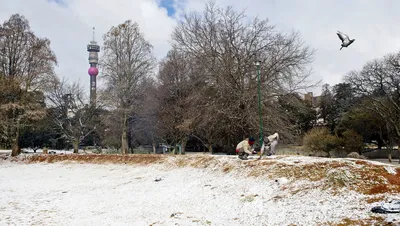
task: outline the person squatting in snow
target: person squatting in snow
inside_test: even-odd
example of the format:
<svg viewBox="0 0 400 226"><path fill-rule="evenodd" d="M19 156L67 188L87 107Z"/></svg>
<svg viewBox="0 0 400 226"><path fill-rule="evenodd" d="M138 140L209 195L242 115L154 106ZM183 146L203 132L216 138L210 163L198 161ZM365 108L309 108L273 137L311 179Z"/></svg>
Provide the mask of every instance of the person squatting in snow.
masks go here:
<svg viewBox="0 0 400 226"><path fill-rule="evenodd" d="M279 134L277 133L275 133L267 137L264 137L264 141L263 143L260 152L261 150L260 156L259 158L261 159L264 153L264 150L270 149L269 153L267 154L268 156L275 155L276 153L275 149L279 139Z"/></svg>
<svg viewBox="0 0 400 226"><path fill-rule="evenodd" d="M239 143L236 147L236 153L238 153L238 157L243 160L247 160L249 155L254 154L256 154L256 150L255 152L253 146L255 140L253 139L255 138L249 137L251 138L247 138Z"/></svg>

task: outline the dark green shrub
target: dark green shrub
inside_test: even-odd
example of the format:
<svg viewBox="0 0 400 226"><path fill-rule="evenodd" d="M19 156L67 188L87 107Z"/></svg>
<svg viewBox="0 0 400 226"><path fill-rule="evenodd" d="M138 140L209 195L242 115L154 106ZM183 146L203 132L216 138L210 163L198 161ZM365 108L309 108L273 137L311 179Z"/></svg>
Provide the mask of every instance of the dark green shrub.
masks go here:
<svg viewBox="0 0 400 226"><path fill-rule="evenodd" d="M352 130L346 130L346 131L342 133L344 149L347 153L356 152L361 155L361 152L364 145L363 141L363 137L356 132Z"/></svg>

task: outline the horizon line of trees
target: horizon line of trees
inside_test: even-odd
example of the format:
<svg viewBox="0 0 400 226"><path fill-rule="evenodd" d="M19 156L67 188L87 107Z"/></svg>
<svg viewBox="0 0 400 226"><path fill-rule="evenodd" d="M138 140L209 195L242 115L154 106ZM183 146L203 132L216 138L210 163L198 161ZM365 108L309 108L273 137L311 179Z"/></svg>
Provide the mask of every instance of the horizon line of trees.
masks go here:
<svg viewBox="0 0 400 226"><path fill-rule="evenodd" d="M393 146L399 142L400 131L399 69L398 61L400 54L389 54L383 58L368 62L361 71L352 71L347 75L344 83L337 84L332 88L324 86L318 108L301 98L301 92L317 85L309 81L315 51L303 42L298 32L281 33L266 19L255 18L250 20L243 12L235 11L232 7L220 8L211 0L201 13L195 12L186 13L173 31L171 48L166 57L156 66L152 45L144 38L137 23L128 20L110 29L103 37L103 55L100 60L100 69L105 88L98 91L96 105L91 105L81 85L58 78L54 71L57 61L55 54L50 47L50 39L37 37L29 26L29 21L22 15L14 14L0 26L0 147L13 149L12 154L17 156L21 151L21 147L43 147L60 148L73 147L76 153L81 145L112 147L120 150L124 154L130 153L132 148L145 144L151 144L154 150L158 143L165 143L175 146L180 145L183 153L188 142L194 139L209 151L219 146L226 152L232 152L239 141L250 136L259 137L257 78L254 61L261 60L260 77L263 130L264 136L278 131L285 143L300 143L304 135L318 125L317 121L322 117L332 135L341 136L350 130L362 137L364 142L376 142L378 146ZM154 70L158 65L158 71L154 76Z"/></svg>

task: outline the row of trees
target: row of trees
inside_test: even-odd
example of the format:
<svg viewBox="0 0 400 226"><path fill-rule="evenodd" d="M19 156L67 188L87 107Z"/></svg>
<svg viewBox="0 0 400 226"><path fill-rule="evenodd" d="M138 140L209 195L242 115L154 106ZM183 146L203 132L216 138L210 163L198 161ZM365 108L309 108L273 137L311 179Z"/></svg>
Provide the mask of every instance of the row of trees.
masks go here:
<svg viewBox="0 0 400 226"><path fill-rule="evenodd" d="M181 146L183 152L188 141L195 139L210 151L216 146L223 147L227 152L233 150L237 142L248 136L258 137L259 130L257 92L257 78L254 61L261 61L261 75L262 117L265 134L279 132L286 142L292 143L318 124L317 118L323 118L331 134L341 136L349 129L361 134L364 140L375 141L381 146L398 142L399 132L399 119L395 116L399 111L398 55L391 55L367 64L362 70L349 73L345 83L338 84L332 89L325 85L318 111L300 96L299 92L314 86L307 80L310 74L314 51L303 43L298 33L281 33L266 20L249 18L242 12L237 12L230 7L220 8L213 2L208 2L202 13L191 12L184 15L172 34L172 46L166 57L157 64L151 44L145 39L137 24L129 20L110 29L103 37L100 78L104 80L104 88L100 89L96 106L90 105L82 85L59 79L54 72L57 60L50 47L50 40L38 37L31 31L28 20L17 13L0 26L0 145L4 148L13 148L13 155L18 155L21 146L63 148L72 145L76 153L80 145L106 146L120 149L122 153L129 153L132 148L144 144L152 144L153 148L160 142Z"/></svg>
<svg viewBox="0 0 400 226"><path fill-rule="evenodd" d="M325 85L320 99L319 108L320 116L324 121L329 133L328 135L334 138L350 138L361 137L348 143L359 144L357 148L353 146L353 151L360 151L363 143L375 144L380 150L383 146L387 149L388 157L390 161L393 148L399 144L400 140L400 106L400 52L396 54L389 54L366 63L361 70L349 72L345 77L344 82L331 87ZM330 149L325 146L325 151L333 150L336 148L342 148L340 139L336 139L338 144L332 144ZM316 129L314 135L310 134L312 136L316 135L322 131Z"/></svg>
<svg viewBox="0 0 400 226"><path fill-rule="evenodd" d="M202 13L187 13L172 34L172 48L164 59L157 65L151 44L145 39L137 24L129 20L110 29L103 37L104 42L101 60L101 75L106 87L99 93L96 107L89 104L83 88L78 84L59 79L54 72L57 60L50 48L50 40L38 37L31 31L28 20L21 15L15 14L1 26L0 46L1 52L1 103L1 145L6 148L13 147L13 155L20 153L20 146L43 146L56 147L73 145L76 152L80 144L111 146L121 149L122 153L128 153L130 148L143 144L155 144L162 142L182 146L183 151L188 140L194 138L208 148L218 145L229 150L241 139L250 135L258 136L257 79L253 62L258 59L262 62L261 81L264 133L280 132L290 141L295 139L298 123L292 119L297 108L305 108L301 98L291 98L297 91L308 87L306 80L310 73L313 51L301 41L298 33L285 34L277 31L268 21L255 18L250 23L244 13L229 8L220 8L213 2L209 2ZM159 71L154 74L155 68Z"/></svg>

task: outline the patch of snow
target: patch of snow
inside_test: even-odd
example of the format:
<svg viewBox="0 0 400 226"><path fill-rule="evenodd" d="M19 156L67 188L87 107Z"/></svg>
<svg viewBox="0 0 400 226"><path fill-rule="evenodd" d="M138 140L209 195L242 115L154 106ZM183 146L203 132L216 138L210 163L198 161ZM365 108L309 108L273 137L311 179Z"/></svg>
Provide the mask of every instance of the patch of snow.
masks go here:
<svg viewBox="0 0 400 226"><path fill-rule="evenodd" d="M275 179L275 183L276 181L279 185L283 185L288 183L290 181L286 178L282 177L282 178Z"/></svg>
<svg viewBox="0 0 400 226"><path fill-rule="evenodd" d="M358 167L364 167L363 165L359 165L354 162L355 159L349 158L335 158L317 157L311 156L291 155L276 155L272 156L263 156L261 161L271 161L271 160L275 161L279 163L283 163L289 165L304 165L318 163L326 163L341 162ZM364 161L368 163L376 165L389 166L393 166L392 164L380 162L372 160L356 159L359 161ZM234 155L230 155L232 156L214 156L215 158L224 159L238 159L238 157ZM250 156L249 159L254 161L260 157L256 155L254 156Z"/></svg>
<svg viewBox="0 0 400 226"><path fill-rule="evenodd" d="M41 149L37 149L36 152L32 149L28 148L25 148L21 150L21 155L20 153L19 158L28 157L26 156L35 155L43 154L43 150ZM73 154L73 149L68 150L64 150L48 149L48 154ZM12 150L0 150L0 155L6 156L7 155L11 155ZM79 153L84 153L83 150L79 150Z"/></svg>
<svg viewBox="0 0 400 226"><path fill-rule="evenodd" d="M397 174L396 170L391 166L384 166L384 167L388 173L395 175Z"/></svg>
<svg viewBox="0 0 400 226"><path fill-rule="evenodd" d="M365 218L370 216L369 207L365 202L365 196L354 192L345 190L338 195L334 195L328 190L319 189L317 182L301 181L290 181L284 177L274 180L259 178L248 178L237 173L225 173L211 169L179 168L166 168L162 165L150 165L146 166L109 164L105 165L53 163L23 164L1 162L0 167L0 225L14 224L19 225L162 225L250 225L313 225L322 223L339 221L344 218ZM303 158L304 161L312 161L307 158ZM158 177L163 179L155 181ZM307 189L303 188L312 185Z"/></svg>
<svg viewBox="0 0 400 226"><path fill-rule="evenodd" d="M71 154L73 153L73 149L65 150L48 149L48 153L63 154ZM27 154L32 154L36 153L39 154L43 153L43 149L37 149L36 152L32 149L28 148L24 149L26 148L22 149L22 153ZM80 154L82 151L83 150L79 150Z"/></svg>
<svg viewBox="0 0 400 226"><path fill-rule="evenodd" d="M400 214L388 214L387 219L386 217L386 222L391 225L400 225Z"/></svg>

